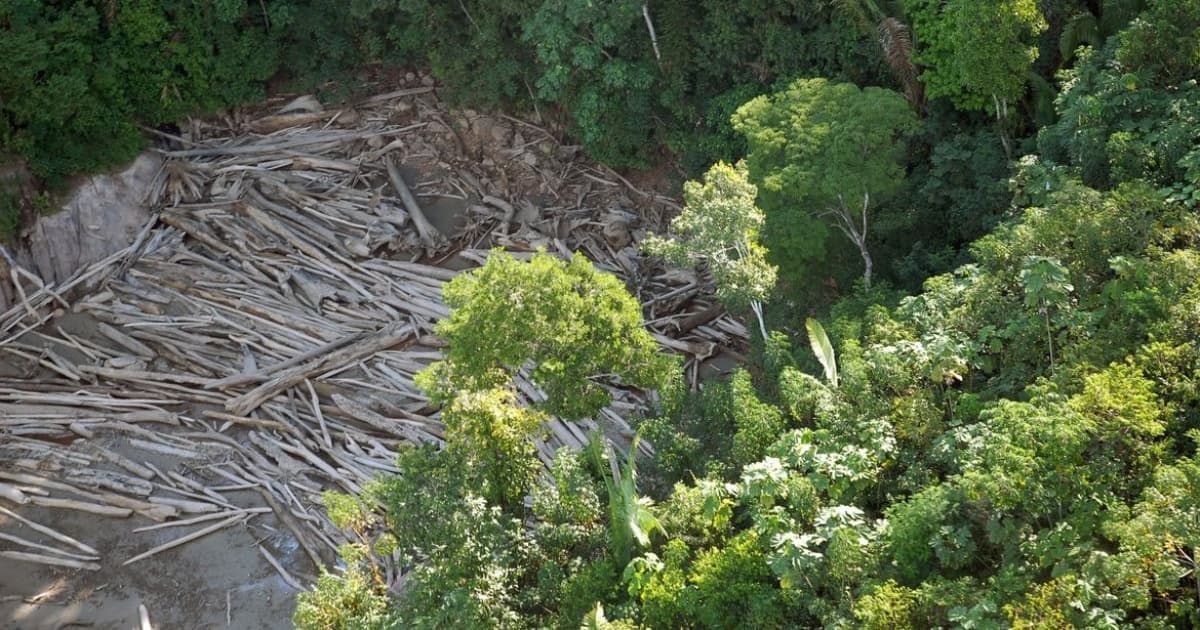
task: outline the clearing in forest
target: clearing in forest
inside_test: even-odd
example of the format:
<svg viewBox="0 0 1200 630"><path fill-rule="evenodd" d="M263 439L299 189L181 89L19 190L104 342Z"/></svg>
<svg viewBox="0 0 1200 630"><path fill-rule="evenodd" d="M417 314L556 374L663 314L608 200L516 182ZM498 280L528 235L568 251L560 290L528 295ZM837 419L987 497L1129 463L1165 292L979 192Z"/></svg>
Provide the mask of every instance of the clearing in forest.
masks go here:
<svg viewBox="0 0 1200 630"><path fill-rule="evenodd" d="M23 286L26 299L0 316L0 604L0 624L6 627L127 626L137 621L139 603L160 627L288 627L294 593L335 560L334 550L348 536L330 523L317 502L326 488L353 492L378 473L395 473L395 450L402 445L442 440L437 411L413 383L413 376L441 355L433 324L447 315L440 288L458 273L481 264L494 246L524 257L541 248L558 256L581 250L601 268L620 276L642 304L648 327L665 348L683 355L691 382L712 358L736 359L746 346L746 329L721 309L704 277L661 267L636 248L647 231L661 232L679 205L586 161L547 130L515 118L446 110L431 87L411 86L330 110L310 97L283 99L220 120L192 121L176 134L162 134L163 164L149 201L154 216L131 246L54 286ZM617 391L613 404L592 420L553 423L540 451L547 462L555 448L580 446L595 429L619 437L631 435L625 419L646 405L643 391ZM542 397L534 383L517 381L526 401ZM386 566L390 583L400 583L405 567Z"/></svg>

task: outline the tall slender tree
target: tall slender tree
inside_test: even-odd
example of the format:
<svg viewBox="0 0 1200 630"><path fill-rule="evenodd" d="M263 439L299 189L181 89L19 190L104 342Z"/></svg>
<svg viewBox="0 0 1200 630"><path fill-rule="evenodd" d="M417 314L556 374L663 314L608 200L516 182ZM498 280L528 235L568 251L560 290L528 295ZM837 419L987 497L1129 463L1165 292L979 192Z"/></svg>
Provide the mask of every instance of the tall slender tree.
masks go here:
<svg viewBox="0 0 1200 630"><path fill-rule="evenodd" d="M762 337L767 338L762 305L769 298L776 281L777 269L766 261L766 249L758 242L764 216L756 204L757 188L748 181L744 164L733 166L719 161L705 174L703 182L689 181L684 184L685 209L670 225L677 236L669 240L652 234L643 244L647 251L678 265L706 262L717 286L717 295L728 307L735 309L749 307L755 315Z"/></svg>

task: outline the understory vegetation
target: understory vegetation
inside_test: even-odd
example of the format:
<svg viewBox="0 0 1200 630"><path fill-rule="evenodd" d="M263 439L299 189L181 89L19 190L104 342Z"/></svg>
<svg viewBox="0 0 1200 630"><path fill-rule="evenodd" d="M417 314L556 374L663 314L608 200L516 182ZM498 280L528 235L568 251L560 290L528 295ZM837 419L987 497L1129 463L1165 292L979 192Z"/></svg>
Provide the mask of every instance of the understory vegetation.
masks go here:
<svg viewBox="0 0 1200 630"><path fill-rule="evenodd" d="M397 454L401 476L382 477L360 497L327 494L328 513L361 542L343 549L344 564L299 598L294 621L301 628L1200 628L1200 20L1200 0L612 0L469 0L65 1L13 0L0 9L0 141L47 181L120 163L143 145L137 124L156 126L261 97L271 83L336 90L363 68L429 67L452 100L475 107L515 108L558 119L593 158L617 167L642 167L672 159L683 175L685 208L670 230L641 243L670 264L704 266L727 309L745 314L755 341L748 364L691 392L642 326L640 306L623 285L581 257L516 260L501 252L447 285L446 356L419 383L441 408L447 446L410 448ZM599 435L584 452L561 451L544 467L537 449L547 417L590 418L609 402L608 384L654 391L655 408L632 420L652 455L626 457ZM377 558L394 553L411 569L398 593L385 588ZM534 407L519 403L513 380L523 368L548 397Z"/></svg>

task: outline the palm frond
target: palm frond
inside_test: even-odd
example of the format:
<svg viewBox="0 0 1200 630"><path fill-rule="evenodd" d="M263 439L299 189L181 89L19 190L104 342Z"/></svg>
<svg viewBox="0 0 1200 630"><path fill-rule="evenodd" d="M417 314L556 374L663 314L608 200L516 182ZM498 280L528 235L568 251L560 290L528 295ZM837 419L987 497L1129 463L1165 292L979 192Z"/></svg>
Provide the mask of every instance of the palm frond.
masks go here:
<svg viewBox="0 0 1200 630"><path fill-rule="evenodd" d="M1143 0L1104 0L1101 4L1101 10L1099 24L1099 31L1105 38L1121 30L1131 22L1146 8L1147 2Z"/></svg>
<svg viewBox="0 0 1200 630"><path fill-rule="evenodd" d="M1027 74L1027 80L1032 98L1032 105L1035 123L1040 127L1045 127L1053 124L1057 116L1055 103L1058 93L1053 84L1036 72L1031 70Z"/></svg>
<svg viewBox="0 0 1200 630"><path fill-rule="evenodd" d="M598 469L603 469L606 461L611 473L611 479L605 474L604 481L609 497L610 535L613 554L622 563L628 562L638 548L648 546L650 542L650 535L656 531L664 531L661 523L649 508L649 500L639 496L637 492L637 468L636 455L640 441L635 436L623 469L619 465L609 441L602 436L594 435L587 450Z"/></svg>
<svg viewBox="0 0 1200 630"><path fill-rule="evenodd" d="M886 61L893 74L903 87L906 97L914 107L918 107L924 102L923 86L919 81L917 67L912 63L913 42L910 30L907 24L894 17L885 17L879 23L877 28L879 41Z"/></svg>
<svg viewBox="0 0 1200 630"><path fill-rule="evenodd" d="M1064 26L1059 38L1059 49L1064 63L1069 62L1074 56L1075 52L1080 46L1085 45L1096 47L1101 44L1100 27L1097 17L1090 13L1081 13L1070 19Z"/></svg>

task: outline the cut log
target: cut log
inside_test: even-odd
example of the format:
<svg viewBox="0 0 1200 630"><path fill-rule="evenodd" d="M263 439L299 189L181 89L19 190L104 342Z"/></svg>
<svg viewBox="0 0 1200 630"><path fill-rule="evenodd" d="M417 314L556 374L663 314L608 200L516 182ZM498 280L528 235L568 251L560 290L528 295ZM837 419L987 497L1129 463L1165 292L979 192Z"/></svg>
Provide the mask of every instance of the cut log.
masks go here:
<svg viewBox="0 0 1200 630"><path fill-rule="evenodd" d="M351 345L293 368L288 369L253 390L227 401L225 405L227 410L237 415L245 416L269 399L280 392L318 374L349 364L395 346L414 337L413 326L397 322L387 326L373 335Z"/></svg>
<svg viewBox="0 0 1200 630"><path fill-rule="evenodd" d="M227 511L206 514L183 520L166 522L154 525L140 527L133 530L136 533L179 526L184 526L231 516L242 513L249 514L270 513L271 509L267 507L250 508L240 509L233 512Z"/></svg>
<svg viewBox="0 0 1200 630"><path fill-rule="evenodd" d="M385 159L386 168L391 182L406 210L410 216L422 243L430 251L435 250L442 238L441 234L426 218L415 197L404 181L403 176L390 156Z"/></svg>
<svg viewBox="0 0 1200 630"><path fill-rule="evenodd" d="M227 387L240 385L248 383L266 381L274 374L332 353L346 346L362 339L364 335L360 333L349 336L342 337L296 356L263 369L256 373L237 374L213 381L206 385L205 389L223 389Z"/></svg>
<svg viewBox="0 0 1200 630"><path fill-rule="evenodd" d="M154 473L147 468L120 454L103 447L92 442L85 442L82 450L96 454L131 473L143 479L149 480L154 477Z"/></svg>
<svg viewBox="0 0 1200 630"><path fill-rule="evenodd" d="M28 503L30 499L26 494L16 487L6 484L0 482L0 497L21 505Z"/></svg>
<svg viewBox="0 0 1200 630"><path fill-rule="evenodd" d="M32 503L39 506L75 510L105 516L124 518L132 514L133 509L84 502L73 500L34 496L29 498Z"/></svg>
<svg viewBox="0 0 1200 630"><path fill-rule="evenodd" d="M150 620L147 607L140 602L138 607L139 613L139 630L154 630Z"/></svg>
<svg viewBox="0 0 1200 630"><path fill-rule="evenodd" d="M137 555L123 562L121 566L126 566L130 564L150 557L163 551L168 550L229 526L247 517L245 514L237 514L227 519L155 547L147 551Z"/></svg>
<svg viewBox="0 0 1200 630"><path fill-rule="evenodd" d="M77 548L86 553L93 555L98 555L98 551L91 547L75 539L48 527L30 520L1 506L0 507L0 513L20 522L34 530Z"/></svg>
<svg viewBox="0 0 1200 630"><path fill-rule="evenodd" d="M110 340L140 357L146 359L152 359L157 356L155 352L147 346L139 341L109 325L104 323L97 323L96 330L101 334Z"/></svg>
<svg viewBox="0 0 1200 630"><path fill-rule="evenodd" d="M272 567L276 569L283 581L294 588L298 591L303 591L307 590L297 579L284 569L277 559L271 554L260 544L258 547L259 551Z"/></svg>
<svg viewBox="0 0 1200 630"><path fill-rule="evenodd" d="M86 556L61 550L25 539L14 535L0 533L0 540L3 540L41 551L48 552L57 556L64 557L86 562L96 561L99 560L99 556L91 555Z"/></svg>

